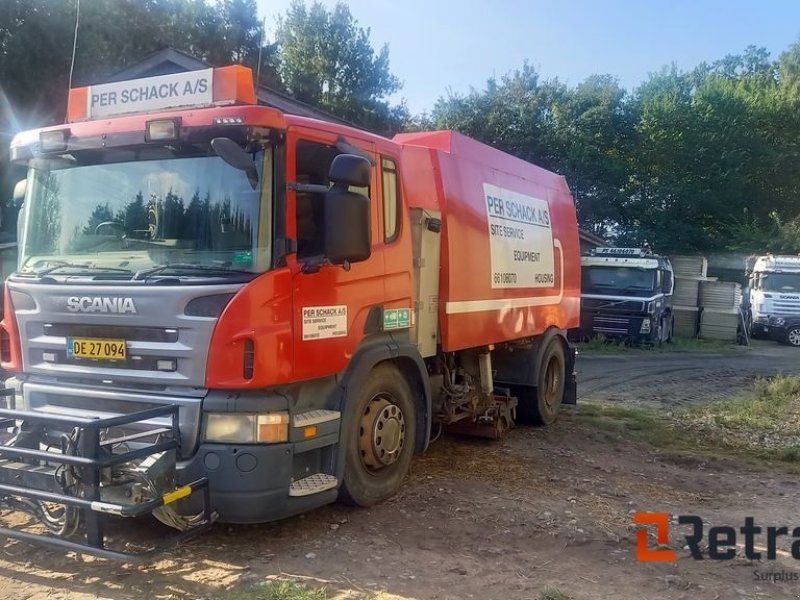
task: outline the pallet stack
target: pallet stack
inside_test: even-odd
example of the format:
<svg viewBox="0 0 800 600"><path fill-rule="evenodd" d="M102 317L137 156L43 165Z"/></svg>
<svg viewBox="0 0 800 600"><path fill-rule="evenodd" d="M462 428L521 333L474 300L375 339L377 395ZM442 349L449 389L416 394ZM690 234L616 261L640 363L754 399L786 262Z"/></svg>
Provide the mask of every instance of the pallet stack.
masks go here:
<svg viewBox="0 0 800 600"><path fill-rule="evenodd" d="M701 310L700 325L700 337L725 341L732 343L736 341L740 317L740 307L742 299L741 284L733 282L704 281L700 283L699 293Z"/></svg>
<svg viewBox="0 0 800 600"><path fill-rule="evenodd" d="M707 261L705 257L699 256L677 256L671 258L675 279L673 294L674 334L679 337L696 337L698 332L700 307L699 303L700 295L700 284L707 280Z"/></svg>

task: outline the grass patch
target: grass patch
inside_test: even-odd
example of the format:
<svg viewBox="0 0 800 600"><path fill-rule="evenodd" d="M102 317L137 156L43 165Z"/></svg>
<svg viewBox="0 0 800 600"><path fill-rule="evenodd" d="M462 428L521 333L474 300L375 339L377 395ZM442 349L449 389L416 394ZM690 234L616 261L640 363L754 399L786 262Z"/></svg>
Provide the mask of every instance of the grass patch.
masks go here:
<svg viewBox="0 0 800 600"><path fill-rule="evenodd" d="M304 585L288 581L275 581L265 582L245 588L232 590L221 596L219 600L327 600L327 594L325 588L310 588Z"/></svg>
<svg viewBox="0 0 800 600"><path fill-rule="evenodd" d="M723 341L697 338L674 338L672 342L658 346L650 344L630 344L622 340L608 340L601 335L576 344L579 353L588 354L644 353L695 352L723 353L739 351L744 348Z"/></svg>
<svg viewBox="0 0 800 600"><path fill-rule="evenodd" d="M642 442L676 453L697 456L715 456L726 455L774 464L778 462L794 465L792 470L800 469L800 376L778 376L774 378L756 380L751 391L738 397L716 401L702 406L679 409L668 412L649 408L589 403L581 405L577 417L595 428L612 434Z"/></svg>
<svg viewBox="0 0 800 600"><path fill-rule="evenodd" d="M556 589L550 588L546 588L539 596L539 600L570 600L570 597Z"/></svg>

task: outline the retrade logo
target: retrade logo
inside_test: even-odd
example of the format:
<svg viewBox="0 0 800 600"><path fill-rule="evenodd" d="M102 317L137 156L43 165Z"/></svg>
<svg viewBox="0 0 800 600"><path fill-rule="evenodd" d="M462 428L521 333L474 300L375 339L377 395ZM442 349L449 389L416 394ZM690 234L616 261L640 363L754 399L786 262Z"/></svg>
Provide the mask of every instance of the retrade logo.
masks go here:
<svg viewBox="0 0 800 600"><path fill-rule="evenodd" d="M68 312L103 313L135 314L137 313L133 299L128 297L69 297L67 300L67 308Z"/></svg>
<svg viewBox="0 0 800 600"><path fill-rule="evenodd" d="M637 541L636 554L637 560L647 562L673 562L677 561L677 555L675 551L667 548L651 549L649 546L649 537L648 530L643 527L637 527ZM669 514L664 512L636 512L634 515L634 523L638 525L644 525L648 524L656 526L656 541L659 546L666 546L669 542Z"/></svg>
<svg viewBox="0 0 800 600"><path fill-rule="evenodd" d="M745 517L743 525L739 527L719 525L706 528L701 517L694 515L678 515L677 520L678 526L690 526L690 531L685 533L679 546L689 551L692 559L731 560L737 556L737 546L743 546L744 556L750 560L776 560L778 543L783 537L783 542L790 545L791 557L800 561L800 527L778 526L763 527L755 523L754 517ZM679 559L676 550L669 548L670 514L665 512L635 512L632 519L637 526L636 556L638 561L649 562L675 562ZM650 535L645 525L655 525L656 547L650 547Z"/></svg>

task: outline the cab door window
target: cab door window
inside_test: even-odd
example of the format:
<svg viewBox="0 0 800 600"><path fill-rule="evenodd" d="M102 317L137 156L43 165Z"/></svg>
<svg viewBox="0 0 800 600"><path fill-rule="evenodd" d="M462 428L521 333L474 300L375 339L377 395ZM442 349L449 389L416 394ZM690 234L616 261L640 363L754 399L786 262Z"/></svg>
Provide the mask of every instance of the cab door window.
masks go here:
<svg viewBox="0 0 800 600"><path fill-rule="evenodd" d="M296 215L297 258L304 258L324 254L324 234L325 230L324 213L325 194L321 192L313 192L298 190L296 194ZM334 146L308 140L298 140L296 150L296 183L301 184L310 184L330 187L329 173L331 164L336 156L342 153ZM356 188L351 186L350 190L369 196L369 188Z"/></svg>

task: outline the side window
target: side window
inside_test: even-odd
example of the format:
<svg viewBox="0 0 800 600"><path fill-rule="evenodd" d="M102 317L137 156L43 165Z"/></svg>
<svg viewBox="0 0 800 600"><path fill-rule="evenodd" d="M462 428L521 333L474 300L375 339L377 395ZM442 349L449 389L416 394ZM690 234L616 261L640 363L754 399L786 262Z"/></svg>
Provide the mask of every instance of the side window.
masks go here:
<svg viewBox="0 0 800 600"><path fill-rule="evenodd" d="M303 258L321 255L324 251L324 208L325 194L318 192L296 191L297 258ZM331 164L336 156L341 153L335 146L307 140L298 140L296 151L296 183L301 184L309 184L329 186L330 182L328 177ZM356 188L351 186L350 190L369 196L369 188Z"/></svg>
<svg viewBox="0 0 800 600"><path fill-rule="evenodd" d="M304 191L298 191L296 197L297 257L302 258L323 254L324 250L324 194ZM328 175L331 163L339 151L333 146L301 139L297 144L296 153L296 181L300 184L306 184L329 185Z"/></svg>
<svg viewBox="0 0 800 600"><path fill-rule="evenodd" d="M396 239L399 231L399 191L397 170L395 160L383 156L382 163L383 210L384 222L384 236L386 242L391 242Z"/></svg>

